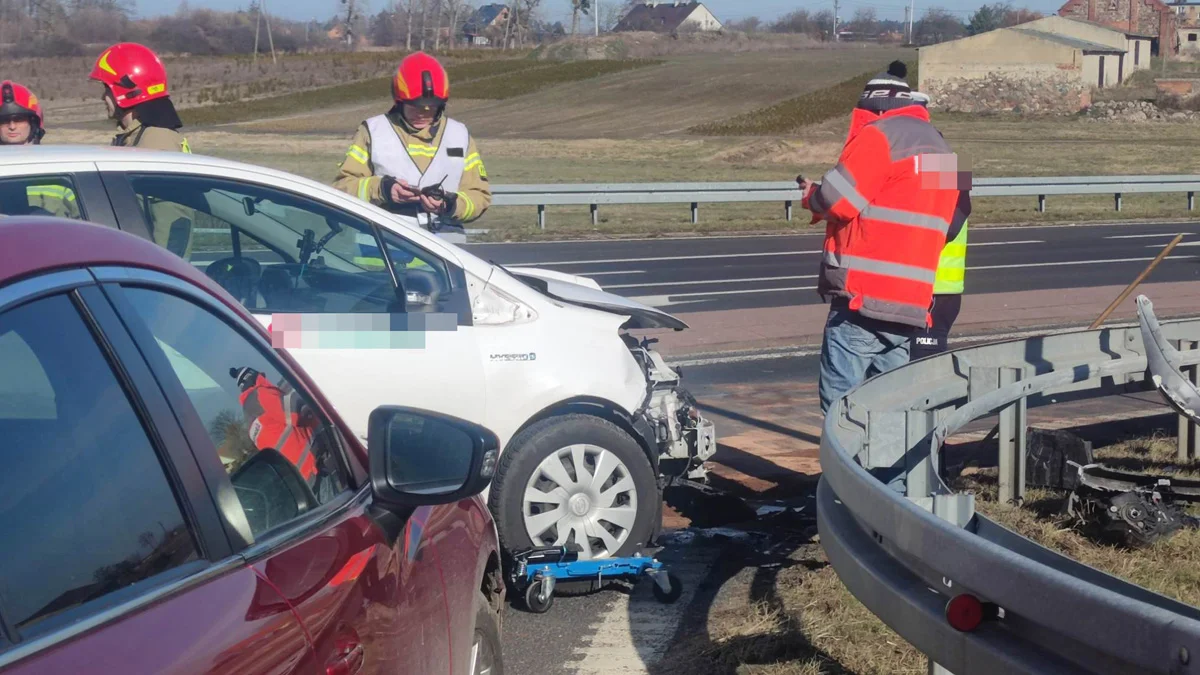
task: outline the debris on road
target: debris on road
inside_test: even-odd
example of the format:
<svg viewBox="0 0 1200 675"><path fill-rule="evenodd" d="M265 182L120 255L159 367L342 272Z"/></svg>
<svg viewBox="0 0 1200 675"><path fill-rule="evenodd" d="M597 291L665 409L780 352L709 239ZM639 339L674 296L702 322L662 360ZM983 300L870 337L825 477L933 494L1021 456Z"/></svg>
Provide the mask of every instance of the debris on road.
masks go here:
<svg viewBox="0 0 1200 675"><path fill-rule="evenodd" d="M1067 465L1072 462L1078 465L1091 465L1093 461L1093 450L1091 442L1083 439L1069 430L1055 430L1030 427L1027 432L1027 448L1026 483L1028 487L1036 487L1058 489L1071 489L1075 483L1075 474Z"/></svg>
<svg viewBox="0 0 1200 675"><path fill-rule="evenodd" d="M1117 471L1099 464L1081 465L1069 461L1076 484L1068 498L1066 506L1067 513L1082 522L1097 538L1131 548L1141 548L1172 535L1185 527L1200 528L1200 520L1187 514L1181 502L1200 503L1200 481L1166 476Z"/></svg>

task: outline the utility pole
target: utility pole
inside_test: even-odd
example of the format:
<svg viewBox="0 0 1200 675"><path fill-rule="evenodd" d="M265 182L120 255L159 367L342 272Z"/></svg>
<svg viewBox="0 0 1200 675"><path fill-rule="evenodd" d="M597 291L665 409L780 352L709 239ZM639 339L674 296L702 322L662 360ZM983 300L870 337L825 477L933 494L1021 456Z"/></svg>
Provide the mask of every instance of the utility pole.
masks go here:
<svg viewBox="0 0 1200 675"><path fill-rule="evenodd" d="M913 24L915 17L915 0L910 0L910 5L908 11L908 28L909 44L914 44L913 28Z"/></svg>
<svg viewBox="0 0 1200 675"><path fill-rule="evenodd" d="M600 0L594 0L592 4L592 8L594 20L595 36L598 37L599 35L600 7Z"/></svg>
<svg viewBox="0 0 1200 675"><path fill-rule="evenodd" d="M838 31L840 15L839 14L839 0L834 0L834 11L833 34L835 42L840 42Z"/></svg>

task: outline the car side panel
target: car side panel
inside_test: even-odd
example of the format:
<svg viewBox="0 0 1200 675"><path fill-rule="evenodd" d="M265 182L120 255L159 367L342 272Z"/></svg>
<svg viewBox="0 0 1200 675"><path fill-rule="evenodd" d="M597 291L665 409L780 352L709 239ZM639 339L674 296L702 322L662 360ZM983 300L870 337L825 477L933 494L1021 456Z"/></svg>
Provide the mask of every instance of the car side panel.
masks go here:
<svg viewBox="0 0 1200 675"><path fill-rule="evenodd" d="M389 546L385 534L365 508L357 505L347 516L312 535L289 544L255 566L295 608L314 644L313 668L323 674L343 650L361 645L362 673L449 673L447 662L449 653L445 600L437 556L430 553L428 542L413 535L424 528L425 513L420 509L409 518L395 544Z"/></svg>
<svg viewBox="0 0 1200 675"><path fill-rule="evenodd" d="M453 660L452 671L454 675L470 675L468 670L475 620L475 597L481 586L489 555L498 554L498 543L490 515L480 499L470 499L440 508L429 520L430 536L437 548L446 590Z"/></svg>
<svg viewBox="0 0 1200 675"><path fill-rule="evenodd" d="M285 601L248 566L243 566L134 614L126 616L54 648L48 649L15 664L5 675L39 675L47 673L111 673L171 675L196 675L205 674L286 675L297 672L311 650L302 626Z"/></svg>

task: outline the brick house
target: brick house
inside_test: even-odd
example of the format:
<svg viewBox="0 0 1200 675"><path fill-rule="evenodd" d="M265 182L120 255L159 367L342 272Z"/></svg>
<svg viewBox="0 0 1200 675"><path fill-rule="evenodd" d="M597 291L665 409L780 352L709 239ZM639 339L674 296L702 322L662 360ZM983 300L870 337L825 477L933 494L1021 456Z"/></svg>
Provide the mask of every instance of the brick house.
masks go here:
<svg viewBox="0 0 1200 675"><path fill-rule="evenodd" d="M1144 35L1152 38L1152 49L1154 53L1163 53L1163 46L1169 54L1178 54L1177 25L1177 11L1160 0L1068 0L1058 11L1058 16L1100 24L1133 35Z"/></svg>

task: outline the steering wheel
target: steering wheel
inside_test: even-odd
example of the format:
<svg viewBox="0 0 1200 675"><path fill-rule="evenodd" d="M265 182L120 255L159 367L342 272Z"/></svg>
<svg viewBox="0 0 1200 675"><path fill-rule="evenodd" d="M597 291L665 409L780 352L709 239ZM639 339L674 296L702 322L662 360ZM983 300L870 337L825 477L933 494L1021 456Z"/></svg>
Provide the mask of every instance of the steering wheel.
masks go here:
<svg viewBox="0 0 1200 675"><path fill-rule="evenodd" d="M208 266L205 271L207 275L219 284L245 306L254 308L257 304L259 282L262 272L261 264L253 258L241 257L229 257L215 261Z"/></svg>

